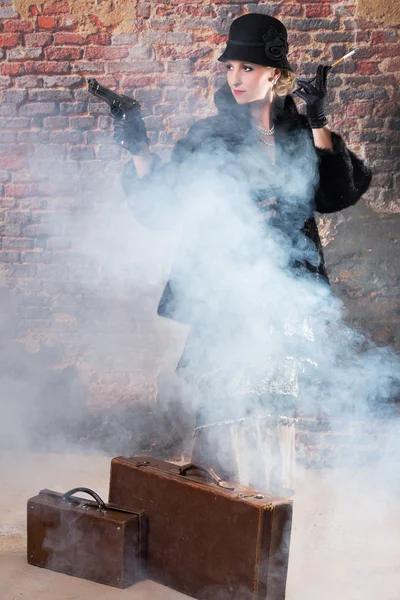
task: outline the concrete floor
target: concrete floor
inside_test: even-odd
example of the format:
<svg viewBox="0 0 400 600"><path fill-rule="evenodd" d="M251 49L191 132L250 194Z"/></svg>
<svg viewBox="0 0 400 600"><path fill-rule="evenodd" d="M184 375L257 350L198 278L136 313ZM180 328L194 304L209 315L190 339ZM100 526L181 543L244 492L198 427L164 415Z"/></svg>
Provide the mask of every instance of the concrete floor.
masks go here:
<svg viewBox="0 0 400 600"><path fill-rule="evenodd" d="M299 470L297 488L287 595L288 600L400 600L400 495L399 478L391 481L391 471L381 464L370 469L338 469L315 471ZM0 455L0 600L115 600L124 598L128 600L178 600L187 597L147 580L124 591L29 566L26 562L25 512L27 499L44 487L61 491L80 485L92 488L106 499L110 458L101 456L17 454Z"/></svg>

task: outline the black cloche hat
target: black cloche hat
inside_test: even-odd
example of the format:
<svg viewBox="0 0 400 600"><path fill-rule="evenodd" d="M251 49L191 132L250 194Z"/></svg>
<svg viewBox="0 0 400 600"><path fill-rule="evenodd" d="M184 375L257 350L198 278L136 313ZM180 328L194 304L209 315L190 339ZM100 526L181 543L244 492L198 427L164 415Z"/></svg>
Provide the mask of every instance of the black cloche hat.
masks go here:
<svg viewBox="0 0 400 600"><path fill-rule="evenodd" d="M287 31L282 22L275 18L268 15L256 13L248 13L234 20L230 27L227 45L225 50L218 60L224 62L231 60L247 61L256 64L289 70L293 70L287 59L288 50Z"/></svg>

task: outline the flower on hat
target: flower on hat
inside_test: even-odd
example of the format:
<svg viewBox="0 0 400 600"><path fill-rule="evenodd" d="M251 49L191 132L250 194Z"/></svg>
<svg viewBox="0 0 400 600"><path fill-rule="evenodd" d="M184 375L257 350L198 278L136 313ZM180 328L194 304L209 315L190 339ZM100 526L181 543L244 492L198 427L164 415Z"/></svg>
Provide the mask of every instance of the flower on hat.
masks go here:
<svg viewBox="0 0 400 600"><path fill-rule="evenodd" d="M265 43L265 51L268 57L273 60L279 60L286 56L288 52L288 44L286 39L282 35L277 32L275 28L271 26L266 34L263 35L263 39Z"/></svg>

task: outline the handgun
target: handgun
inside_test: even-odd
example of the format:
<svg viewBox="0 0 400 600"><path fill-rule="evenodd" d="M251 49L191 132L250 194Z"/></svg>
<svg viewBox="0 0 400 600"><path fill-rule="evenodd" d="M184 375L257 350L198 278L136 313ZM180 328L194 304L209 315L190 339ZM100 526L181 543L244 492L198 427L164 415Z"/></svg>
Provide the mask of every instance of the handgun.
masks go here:
<svg viewBox="0 0 400 600"><path fill-rule="evenodd" d="M95 96L96 96L105 101L110 106L111 114L115 119L123 119L128 111L134 110L140 112L141 105L135 99L125 95L120 95L105 87L99 84L96 79L88 79L88 91Z"/></svg>

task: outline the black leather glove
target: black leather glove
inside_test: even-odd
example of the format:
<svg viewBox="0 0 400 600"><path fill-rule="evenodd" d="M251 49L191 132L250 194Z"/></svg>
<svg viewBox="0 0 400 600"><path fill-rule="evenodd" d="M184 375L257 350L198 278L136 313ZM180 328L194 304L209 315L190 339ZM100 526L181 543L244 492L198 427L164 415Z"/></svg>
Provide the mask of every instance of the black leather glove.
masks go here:
<svg viewBox="0 0 400 600"><path fill-rule="evenodd" d="M327 120L325 116L325 100L327 92L327 77L328 73L331 68L329 65L318 65L317 72L315 79L307 80L299 79L297 82L299 89L294 93L307 103L307 115L311 128L316 129L324 127L327 123Z"/></svg>
<svg viewBox="0 0 400 600"><path fill-rule="evenodd" d="M114 119L114 137L117 143L134 155L141 155L143 151L142 143L150 144L150 141L147 136L146 128L139 109L133 108L113 113Z"/></svg>

